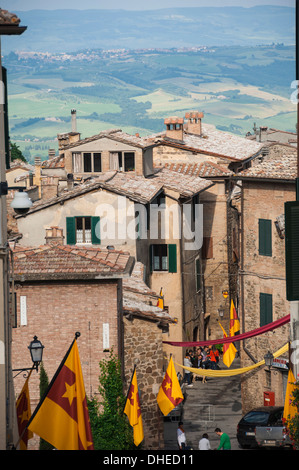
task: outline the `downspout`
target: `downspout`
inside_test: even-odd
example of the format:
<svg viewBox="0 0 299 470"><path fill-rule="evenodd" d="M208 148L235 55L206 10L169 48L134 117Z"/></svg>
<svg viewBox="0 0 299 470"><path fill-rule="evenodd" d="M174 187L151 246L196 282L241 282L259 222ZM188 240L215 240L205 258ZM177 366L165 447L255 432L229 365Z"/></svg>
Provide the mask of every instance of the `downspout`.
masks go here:
<svg viewBox="0 0 299 470"><path fill-rule="evenodd" d="M244 194L243 185L239 187L241 187L241 280L240 285L241 293L240 291L241 301L242 331L245 332L245 319L244 296L244 242ZM255 363L257 363L257 361L252 355L248 349L247 349L245 340L242 341L242 346L243 350L251 360Z"/></svg>

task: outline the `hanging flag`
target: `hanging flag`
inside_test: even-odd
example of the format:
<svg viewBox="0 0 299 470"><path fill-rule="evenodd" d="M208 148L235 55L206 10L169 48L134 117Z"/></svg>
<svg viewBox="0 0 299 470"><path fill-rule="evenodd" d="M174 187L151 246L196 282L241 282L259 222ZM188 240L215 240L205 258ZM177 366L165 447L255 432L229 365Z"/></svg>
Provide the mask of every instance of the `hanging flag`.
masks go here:
<svg viewBox="0 0 299 470"><path fill-rule="evenodd" d="M230 325L229 332L230 336L234 336L236 333L240 331L240 324L235 307L233 301L234 300L231 300L230 315Z"/></svg>
<svg viewBox="0 0 299 470"><path fill-rule="evenodd" d="M31 416L31 411L29 389L29 379L32 371L31 369L27 379L17 400L16 405L17 421L20 440L19 439L20 450L27 450L28 440L32 438L33 436L32 432L28 430L27 425Z"/></svg>
<svg viewBox="0 0 299 470"><path fill-rule="evenodd" d="M164 309L164 297L162 292L162 288L161 287L158 303L157 301L157 306L162 309Z"/></svg>
<svg viewBox="0 0 299 470"><path fill-rule="evenodd" d="M172 357L171 357L162 383L158 392L157 399L158 405L162 413L166 416L170 413L170 411L185 399L182 393L173 362Z"/></svg>
<svg viewBox="0 0 299 470"><path fill-rule="evenodd" d="M294 404L293 406L292 400L294 399L293 394L293 393L297 387L295 385L296 381L293 373L291 367L289 370L288 376L288 380L286 390L284 408L283 418L287 420L293 418L298 412L297 408Z"/></svg>
<svg viewBox="0 0 299 470"><path fill-rule="evenodd" d="M128 391L127 398L124 410L124 412L127 416L130 424L133 428L134 443L136 447L141 443L144 438L143 425L141 413L139 394L137 382L136 368L135 366L132 378L131 383Z"/></svg>
<svg viewBox="0 0 299 470"><path fill-rule="evenodd" d="M78 349L76 338L80 335L76 332L76 337L70 347L51 382L45 395L37 407L30 421L28 428L59 450L94 450L85 391Z"/></svg>
<svg viewBox="0 0 299 470"><path fill-rule="evenodd" d="M223 346L223 363L229 368L232 363L234 361L237 350L232 342L230 343L224 343ZM223 332L225 338L226 336L227 338L227 334L224 329L220 322L218 322Z"/></svg>

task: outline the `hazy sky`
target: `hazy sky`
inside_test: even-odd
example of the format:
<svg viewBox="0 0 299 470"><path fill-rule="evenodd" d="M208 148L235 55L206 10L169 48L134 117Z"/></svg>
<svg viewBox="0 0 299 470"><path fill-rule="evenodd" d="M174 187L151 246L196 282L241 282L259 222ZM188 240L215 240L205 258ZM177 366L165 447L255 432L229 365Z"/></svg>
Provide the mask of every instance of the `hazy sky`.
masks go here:
<svg viewBox="0 0 299 470"><path fill-rule="evenodd" d="M48 10L57 9L112 9L135 10L147 10L176 7L195 7L208 6L213 7L222 6L236 6L249 7L259 5L278 5L295 7L296 0L208 0L152 0L148 1L140 0L111 0L107 2L106 0L75 0L2 0L0 4L2 9L6 9L12 12L17 10L21 11L35 9L44 9Z"/></svg>

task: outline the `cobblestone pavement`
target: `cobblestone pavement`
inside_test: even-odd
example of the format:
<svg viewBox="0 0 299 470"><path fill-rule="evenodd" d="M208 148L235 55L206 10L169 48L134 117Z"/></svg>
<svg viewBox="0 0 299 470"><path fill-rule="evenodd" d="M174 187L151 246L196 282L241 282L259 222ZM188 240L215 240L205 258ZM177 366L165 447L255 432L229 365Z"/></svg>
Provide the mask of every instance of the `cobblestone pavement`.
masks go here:
<svg viewBox="0 0 299 470"><path fill-rule="evenodd" d="M208 433L212 449L216 449L219 444L219 438L214 431L217 426L229 435L231 440L232 450L241 450L237 441L236 435L237 425L242 416L241 401L241 376L237 375L230 377L208 378L205 384L201 379L194 382L192 388L187 387L185 395L186 396L183 407L182 419L187 439L187 445L190 445L194 450L198 450L198 442L204 432ZM165 450L177 450L176 432L179 421L167 421L164 423L165 443ZM239 358L236 358L233 364L233 368L240 368ZM226 369L226 366L220 364L221 369Z"/></svg>

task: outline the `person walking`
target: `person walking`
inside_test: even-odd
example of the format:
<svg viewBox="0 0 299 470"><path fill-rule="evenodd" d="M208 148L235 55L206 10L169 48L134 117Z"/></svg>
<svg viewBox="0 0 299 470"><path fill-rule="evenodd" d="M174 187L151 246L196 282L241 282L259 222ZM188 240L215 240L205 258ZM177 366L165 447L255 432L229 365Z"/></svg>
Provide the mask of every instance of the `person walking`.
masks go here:
<svg viewBox="0 0 299 470"><path fill-rule="evenodd" d="M180 450L184 450L186 446L186 437L185 432L183 426L183 422L179 422L178 428L177 431L177 439L178 445Z"/></svg>
<svg viewBox="0 0 299 470"><path fill-rule="evenodd" d="M220 428L216 428L215 431L215 432L220 438L220 443L217 449L218 450L222 450L220 449L227 450L231 450L231 444L229 436L226 433L222 432Z"/></svg>
<svg viewBox="0 0 299 470"><path fill-rule="evenodd" d="M199 450L211 450L211 448L208 435L209 434L205 433L202 436L202 437L199 442Z"/></svg>
<svg viewBox="0 0 299 470"><path fill-rule="evenodd" d="M184 382L187 382L187 386L189 387L193 387L192 382L192 375L190 371L189 370L185 370L184 377ZM187 367L192 368L192 364L190 358L189 353L186 353L186 355L184 359L184 366Z"/></svg>

